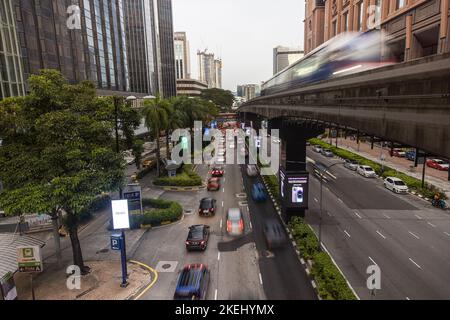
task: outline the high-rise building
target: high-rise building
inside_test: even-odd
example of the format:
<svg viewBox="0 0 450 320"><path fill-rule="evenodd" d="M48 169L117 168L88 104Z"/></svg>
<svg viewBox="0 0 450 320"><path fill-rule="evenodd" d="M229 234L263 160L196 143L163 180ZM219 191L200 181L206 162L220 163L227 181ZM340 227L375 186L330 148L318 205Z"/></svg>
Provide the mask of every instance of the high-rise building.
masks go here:
<svg viewBox="0 0 450 320"><path fill-rule="evenodd" d="M422 0L330 0L316 1L306 0L305 37L305 51L309 52L321 44L320 38L326 41L341 33L348 31L364 32L373 29L383 29L388 35L387 45L389 49L390 58L399 61L405 61L430 55L450 52L450 24L449 1L430 0L426 1Z"/></svg>
<svg viewBox="0 0 450 320"><path fill-rule="evenodd" d="M124 0L125 28L125 32L127 43L127 58L129 69L131 91L137 92L141 92L153 95L163 90L160 87L160 74L157 51L160 45L156 45L157 37L157 33L155 27L155 10L153 0Z"/></svg>
<svg viewBox="0 0 450 320"><path fill-rule="evenodd" d="M198 51L197 56L198 56L199 74L199 80L208 84L208 88L222 88L222 60L216 59L214 53L209 53L205 50L206 51Z"/></svg>
<svg viewBox="0 0 450 320"><path fill-rule="evenodd" d="M214 62L214 80L215 86L213 87L221 89L222 87L222 60L220 59L215 59Z"/></svg>
<svg viewBox="0 0 450 320"><path fill-rule="evenodd" d="M291 48L279 46L273 49L273 74L276 74L288 66L300 59L304 56L304 51L298 48Z"/></svg>
<svg viewBox="0 0 450 320"><path fill-rule="evenodd" d="M207 84L198 80L194 79L177 79L177 95L180 96L184 96L197 97L201 95L202 90L208 89L208 88Z"/></svg>
<svg viewBox="0 0 450 320"><path fill-rule="evenodd" d="M190 74L190 52L189 43L186 36L186 32L175 32L174 35L175 58L176 76L177 79L190 79L191 75Z"/></svg>
<svg viewBox="0 0 450 320"><path fill-rule="evenodd" d="M257 84L245 84L243 85L238 85L237 88L237 96L243 98L247 101L252 99L260 95L261 91L261 85Z"/></svg>
<svg viewBox="0 0 450 320"><path fill-rule="evenodd" d="M1 38L10 43L6 48L9 57L21 57L21 65L17 61L13 64L17 75L8 82L21 84L16 89L12 84L9 95L4 86L2 96L23 94L19 88L25 84L26 91L26 79L32 74L36 74L42 69L57 69L67 78L70 83L74 83L84 80L92 80L101 89L112 91L129 91L128 63L124 29L123 0L85 0L63 1L46 1L9 0L1 2L2 34ZM70 5L77 5L80 10L80 25L68 28L68 19L67 10ZM12 33L6 26L15 26L16 34ZM6 67L11 70L11 58ZM12 51L12 41L16 42Z"/></svg>
<svg viewBox="0 0 450 320"><path fill-rule="evenodd" d="M207 83L209 89L214 87L214 69L215 71L214 64L214 54L212 53L207 53L206 50L204 51L198 51L197 56L198 56L199 78L200 81Z"/></svg>
<svg viewBox="0 0 450 320"><path fill-rule="evenodd" d="M177 89L176 80L175 68L174 45L173 18L172 7L172 0L157 0L158 19L158 23L160 43L160 48L161 76L161 85L164 98L168 98L176 96L176 87Z"/></svg>
<svg viewBox="0 0 450 320"><path fill-rule="evenodd" d="M0 2L0 99L11 96L24 95L25 93L23 66L22 58L14 11L13 0L5 0Z"/></svg>

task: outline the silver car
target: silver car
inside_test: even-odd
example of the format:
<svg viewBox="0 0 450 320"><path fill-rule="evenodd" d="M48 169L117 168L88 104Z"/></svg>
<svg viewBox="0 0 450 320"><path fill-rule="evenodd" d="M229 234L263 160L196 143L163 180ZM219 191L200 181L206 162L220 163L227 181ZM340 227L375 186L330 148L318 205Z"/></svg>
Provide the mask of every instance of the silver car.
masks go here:
<svg viewBox="0 0 450 320"><path fill-rule="evenodd" d="M355 160L347 160L349 159L345 160L344 167L349 169L353 171L356 171L358 167L358 162Z"/></svg>
<svg viewBox="0 0 450 320"><path fill-rule="evenodd" d="M322 148L320 145L314 145L312 149L314 149L312 150L318 153L321 153L323 149Z"/></svg>
<svg viewBox="0 0 450 320"><path fill-rule="evenodd" d="M252 177L254 177L258 175L258 171L256 165L247 165L247 176Z"/></svg>
<svg viewBox="0 0 450 320"><path fill-rule="evenodd" d="M227 232L229 235L238 236L243 234L244 232L244 223L242 213L240 209L238 208L229 208L227 214Z"/></svg>

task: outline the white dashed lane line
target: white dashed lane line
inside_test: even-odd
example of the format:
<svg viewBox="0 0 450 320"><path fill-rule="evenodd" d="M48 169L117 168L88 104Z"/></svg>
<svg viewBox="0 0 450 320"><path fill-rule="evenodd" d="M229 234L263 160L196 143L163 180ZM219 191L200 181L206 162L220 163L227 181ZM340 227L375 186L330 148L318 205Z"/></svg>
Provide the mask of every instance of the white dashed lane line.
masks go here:
<svg viewBox="0 0 450 320"><path fill-rule="evenodd" d="M344 229L344 233L350 238L351 238L350 234L345 230Z"/></svg>
<svg viewBox="0 0 450 320"><path fill-rule="evenodd" d="M218 255L217 260L221 261L220 260L220 252L218 252Z"/></svg>
<svg viewBox="0 0 450 320"><path fill-rule="evenodd" d="M314 198L314 200L317 204L318 203L318 199L316 198Z"/></svg>
<svg viewBox="0 0 450 320"><path fill-rule="evenodd" d="M357 212L355 211L354 210L355 215L360 219L362 219L361 215Z"/></svg>
<svg viewBox="0 0 450 320"><path fill-rule="evenodd" d="M377 264L369 255L369 259L374 265L378 265Z"/></svg>
<svg viewBox="0 0 450 320"><path fill-rule="evenodd" d="M383 216L388 219L391 219L391 217L386 214L383 213Z"/></svg>
<svg viewBox="0 0 450 320"><path fill-rule="evenodd" d="M428 222L426 223L434 228L437 226L431 223L432 222Z"/></svg>
<svg viewBox="0 0 450 320"><path fill-rule="evenodd" d="M261 273L259 273L259 276L260 284L263 285L263 282Z"/></svg>
<svg viewBox="0 0 450 320"><path fill-rule="evenodd" d="M215 289L214 300L217 300L218 296L218 291L219 290Z"/></svg>
<svg viewBox="0 0 450 320"><path fill-rule="evenodd" d="M419 220L423 220L421 219L423 218L418 215L415 215L415 218L416 216Z"/></svg>
<svg viewBox="0 0 450 320"><path fill-rule="evenodd" d="M446 232L444 232L444 234L450 237L450 233Z"/></svg>
<svg viewBox="0 0 450 320"><path fill-rule="evenodd" d="M414 265L420 269L421 269L423 268L412 259L410 257L409 259Z"/></svg>
<svg viewBox="0 0 450 320"><path fill-rule="evenodd" d="M381 232L377 230L376 233L382 237L383 239L387 239L386 238Z"/></svg>
<svg viewBox="0 0 450 320"><path fill-rule="evenodd" d="M408 231L409 233L410 234L417 239L420 239L420 237L413 233L414 232Z"/></svg>

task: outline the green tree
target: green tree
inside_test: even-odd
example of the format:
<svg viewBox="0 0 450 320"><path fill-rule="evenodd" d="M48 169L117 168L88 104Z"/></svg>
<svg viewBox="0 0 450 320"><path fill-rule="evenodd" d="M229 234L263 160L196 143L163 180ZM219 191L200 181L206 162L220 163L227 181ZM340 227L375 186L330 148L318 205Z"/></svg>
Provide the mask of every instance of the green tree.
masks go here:
<svg viewBox="0 0 450 320"><path fill-rule="evenodd" d="M168 126L168 112L169 104L168 100L164 99L158 94L155 99L147 100L144 103L143 115L145 120L145 124L155 137L157 146L156 151L157 175L160 176L160 134L162 130L166 130Z"/></svg>
<svg viewBox="0 0 450 320"><path fill-rule="evenodd" d="M203 100L207 101L211 101L218 106L223 110L230 110L234 102L234 96L231 91L217 88L210 88L212 89L208 89L202 90L201 96L200 96Z"/></svg>
<svg viewBox="0 0 450 320"><path fill-rule="evenodd" d="M115 153L115 141L113 135L115 123L111 114L112 106L109 99L97 98L94 84L86 82L71 86L57 70L43 70L37 75L29 77L30 93L27 97L11 98L0 101L0 137L4 140L0 150L0 178L3 182L4 189L0 196L0 205L9 216L33 212L46 213L54 216L61 210L64 214L64 224L70 235L73 254L73 263L81 268L82 272L87 272L89 268L85 266L78 236L79 214L102 192L115 191L123 184L125 163L122 155ZM122 120L123 132L129 131L128 125L134 121Z"/></svg>

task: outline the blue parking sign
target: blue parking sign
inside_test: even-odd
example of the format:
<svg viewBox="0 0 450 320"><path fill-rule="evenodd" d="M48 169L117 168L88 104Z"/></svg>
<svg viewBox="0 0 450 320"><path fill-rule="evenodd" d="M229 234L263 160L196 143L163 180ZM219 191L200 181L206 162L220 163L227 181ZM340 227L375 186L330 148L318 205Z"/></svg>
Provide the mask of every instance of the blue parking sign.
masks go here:
<svg viewBox="0 0 450 320"><path fill-rule="evenodd" d="M115 234L111 235L111 249L114 250L121 250L122 246L122 239L121 234Z"/></svg>

